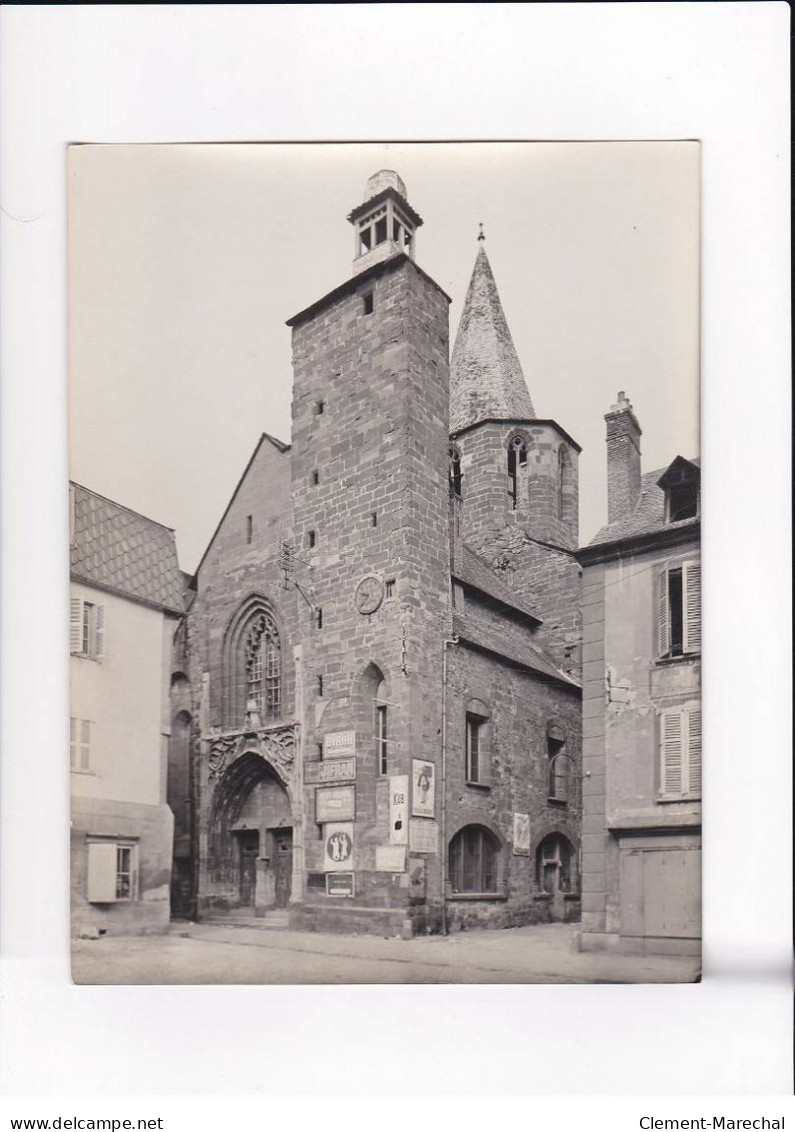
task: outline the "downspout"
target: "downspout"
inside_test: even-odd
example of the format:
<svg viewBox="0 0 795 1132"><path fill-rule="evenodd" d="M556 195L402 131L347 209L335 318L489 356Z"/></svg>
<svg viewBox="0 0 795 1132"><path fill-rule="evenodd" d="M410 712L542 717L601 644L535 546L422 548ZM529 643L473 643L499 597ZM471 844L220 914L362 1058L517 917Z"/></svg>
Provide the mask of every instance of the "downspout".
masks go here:
<svg viewBox="0 0 795 1132"><path fill-rule="evenodd" d="M446 893L447 873L446 803L447 710L448 656L448 646L457 644L460 639L456 636L443 640L442 697L441 747L441 800L440 823L441 842L440 861L441 895L441 934L447 935Z"/></svg>

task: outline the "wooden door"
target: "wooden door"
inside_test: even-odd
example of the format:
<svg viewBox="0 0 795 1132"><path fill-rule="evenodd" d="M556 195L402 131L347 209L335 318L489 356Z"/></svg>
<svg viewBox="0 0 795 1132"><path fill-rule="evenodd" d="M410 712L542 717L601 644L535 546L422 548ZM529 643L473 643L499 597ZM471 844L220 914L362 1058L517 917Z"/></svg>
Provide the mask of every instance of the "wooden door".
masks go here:
<svg viewBox="0 0 795 1132"><path fill-rule="evenodd" d="M259 830L249 830L238 834L239 840L240 862L239 885L240 903L241 907L253 907L255 902L256 880L256 863L259 853Z"/></svg>
<svg viewBox="0 0 795 1132"><path fill-rule="evenodd" d="M288 906L291 893L292 877L292 862L293 850L292 829L281 829L273 832L274 850L273 866L275 875L275 907L284 909Z"/></svg>

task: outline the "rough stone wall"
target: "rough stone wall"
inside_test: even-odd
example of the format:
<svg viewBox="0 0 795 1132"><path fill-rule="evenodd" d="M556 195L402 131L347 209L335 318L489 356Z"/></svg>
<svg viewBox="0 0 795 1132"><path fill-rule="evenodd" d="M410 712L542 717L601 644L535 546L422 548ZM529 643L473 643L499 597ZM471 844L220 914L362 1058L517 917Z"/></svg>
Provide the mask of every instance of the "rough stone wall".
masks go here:
<svg viewBox="0 0 795 1132"><path fill-rule="evenodd" d="M408 873L377 872L375 846L389 844L389 776L411 774L411 757L439 760L441 642L451 628L447 521L448 305L445 296L404 256L363 281L359 289L339 295L294 327L293 474L295 541L308 565L304 578L313 604L322 610L322 629L305 606L299 610L305 679L304 776L310 781L327 733L356 730L357 764L354 845L355 899L342 905L311 880L304 908L304 925L338 922L384 924L378 909L395 909L391 925L399 924L409 903ZM374 693L380 675L386 679L388 700L389 775L378 774L374 735ZM305 788L307 873L319 875L323 867L323 832L314 822L314 785ZM371 574L394 590L370 615L358 612L353 602L358 583ZM363 294L373 293L373 313L364 314Z"/></svg>
<svg viewBox="0 0 795 1132"><path fill-rule="evenodd" d="M461 434L455 441L462 455L463 498L460 504L460 533L464 540L481 555L542 618L539 639L561 668L577 677L581 666L580 568L573 554L578 538L578 496L577 451L550 425L486 423ZM517 509L513 509L508 480L508 446L513 437L521 437L527 445L527 466L518 468ZM562 509L559 498L559 452L562 445L565 455Z"/></svg>
<svg viewBox="0 0 795 1132"><path fill-rule="evenodd" d="M451 650L448 702L447 813L447 842L463 825L482 824L496 835L502 846L499 872L501 899L479 899L451 894L447 917L452 926L499 926L546 921L552 918L579 919L579 884L576 878L576 853L579 846L580 808L579 794L581 710L579 691L552 684L462 644ZM537 849L543 838L554 832L563 833L575 850L572 892L553 913L551 898L539 887L536 868ZM468 703L474 699L487 706L489 718L486 730L487 786L468 785L465 779L465 719ZM555 722L565 735L566 751L573 761L570 798L566 805L548 801L547 725ZM530 820L530 855L513 853L513 813L526 813ZM513 622L467 601L467 616L500 624L508 636L523 633Z"/></svg>

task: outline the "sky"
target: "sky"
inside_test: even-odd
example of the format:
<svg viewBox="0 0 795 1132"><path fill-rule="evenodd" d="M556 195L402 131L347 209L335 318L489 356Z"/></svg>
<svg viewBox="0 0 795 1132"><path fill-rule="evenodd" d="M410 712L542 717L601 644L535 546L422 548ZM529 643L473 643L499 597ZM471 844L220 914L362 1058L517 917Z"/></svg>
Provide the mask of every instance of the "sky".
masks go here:
<svg viewBox="0 0 795 1132"><path fill-rule="evenodd" d="M290 441L291 337L285 321L352 275L353 230L344 218L363 198L366 179L379 168L397 169L406 184L409 201L424 220L416 239L416 260L451 297L451 348L478 246L478 226L482 221L492 270L538 417L555 419L584 448L580 460L580 541L586 544L606 520L605 412L625 390L641 425L643 470L665 467L676 455L699 455L699 144L692 142L512 143L471 144L119 145L70 147L69 160L70 478L175 529L181 568L194 571L263 430Z"/></svg>

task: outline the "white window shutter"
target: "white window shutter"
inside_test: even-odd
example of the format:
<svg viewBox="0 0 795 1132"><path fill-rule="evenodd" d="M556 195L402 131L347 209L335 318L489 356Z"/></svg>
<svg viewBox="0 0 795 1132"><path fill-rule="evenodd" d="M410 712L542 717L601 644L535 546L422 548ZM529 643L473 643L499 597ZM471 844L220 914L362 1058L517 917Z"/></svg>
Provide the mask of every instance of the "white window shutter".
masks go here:
<svg viewBox="0 0 795 1132"><path fill-rule="evenodd" d="M70 654L82 654L83 636L83 603L81 598L70 598Z"/></svg>
<svg viewBox="0 0 795 1132"><path fill-rule="evenodd" d="M666 656L670 650L669 608L668 587L668 571L666 566L660 573L658 579L658 656Z"/></svg>
<svg viewBox="0 0 795 1132"><path fill-rule="evenodd" d="M684 714L681 708L662 712L660 724L661 732L661 785L663 794L681 794L683 790L683 732Z"/></svg>
<svg viewBox="0 0 795 1132"><path fill-rule="evenodd" d="M95 629L94 656L98 659L103 659L105 652L105 609L104 605L99 605L95 607Z"/></svg>
<svg viewBox="0 0 795 1132"><path fill-rule="evenodd" d="M701 576L700 561L683 563L683 570L684 592L683 596L684 612L684 652L700 652L701 648Z"/></svg>
<svg viewBox="0 0 795 1132"><path fill-rule="evenodd" d="M77 735L77 721L75 717L70 717L70 769L76 769L77 763L76 749Z"/></svg>
<svg viewBox="0 0 795 1132"><path fill-rule="evenodd" d="M702 776L701 769L702 764L701 755L701 707L691 707L688 712L688 779L687 788L689 793L699 795L701 791Z"/></svg>
<svg viewBox="0 0 795 1132"><path fill-rule="evenodd" d="M88 854L88 871L87 898L90 903L107 903L116 901L117 844L114 840L107 842L89 842L87 846Z"/></svg>

